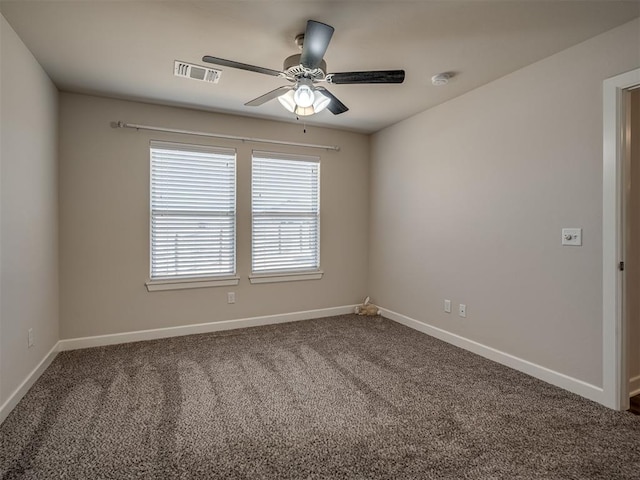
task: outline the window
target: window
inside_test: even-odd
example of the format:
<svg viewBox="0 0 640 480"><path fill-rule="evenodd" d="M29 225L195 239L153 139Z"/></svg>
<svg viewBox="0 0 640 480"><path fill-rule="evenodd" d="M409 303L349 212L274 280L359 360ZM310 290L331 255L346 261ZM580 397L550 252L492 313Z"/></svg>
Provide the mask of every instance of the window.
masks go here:
<svg viewBox="0 0 640 480"><path fill-rule="evenodd" d="M213 282L170 287L166 284L185 282L189 280L194 282L235 275L236 213L236 158L234 150L203 146L199 146L151 141L151 281L147 285L149 289L186 288L222 284L226 285L238 283L217 283Z"/></svg>
<svg viewBox="0 0 640 480"><path fill-rule="evenodd" d="M320 167L319 158L288 155L254 151L252 163L252 282L256 283L273 274L281 279L272 278L267 281L281 281L311 278L321 278L322 272L319 271L320 245L320 214L319 191ZM304 274L313 274L305 278Z"/></svg>

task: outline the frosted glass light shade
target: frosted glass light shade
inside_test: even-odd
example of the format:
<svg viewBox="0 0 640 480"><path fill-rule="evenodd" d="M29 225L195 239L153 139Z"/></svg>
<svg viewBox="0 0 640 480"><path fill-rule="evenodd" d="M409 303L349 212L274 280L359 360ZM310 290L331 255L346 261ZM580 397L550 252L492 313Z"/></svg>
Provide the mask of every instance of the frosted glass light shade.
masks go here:
<svg viewBox="0 0 640 480"><path fill-rule="evenodd" d="M299 107L306 108L312 106L315 100L314 92L308 85L304 84L299 84L294 93L294 98L295 102Z"/></svg>
<svg viewBox="0 0 640 480"><path fill-rule="evenodd" d="M315 100L313 104L314 113L318 113L326 108L330 104L331 99L320 91L316 90L315 93Z"/></svg>
<svg viewBox="0 0 640 480"><path fill-rule="evenodd" d="M294 113L297 106L294 99L294 93L291 89L284 94L278 97L279 102L290 112Z"/></svg>

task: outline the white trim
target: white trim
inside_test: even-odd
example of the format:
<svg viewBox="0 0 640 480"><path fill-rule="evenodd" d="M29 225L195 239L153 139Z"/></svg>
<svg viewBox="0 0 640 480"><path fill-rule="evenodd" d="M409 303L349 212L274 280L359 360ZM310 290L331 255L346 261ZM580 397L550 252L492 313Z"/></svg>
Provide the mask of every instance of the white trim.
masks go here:
<svg viewBox="0 0 640 480"><path fill-rule="evenodd" d="M602 404L614 409L623 410L628 409L627 381L625 377L626 363L624 355L624 331L622 293L622 273L618 269L618 263L623 260L622 241L622 203L623 135L622 128L623 124L622 91L640 83L640 68L603 81L603 247L602 259L603 263L603 398Z"/></svg>
<svg viewBox="0 0 640 480"><path fill-rule="evenodd" d="M188 325L104 335L60 340L58 350L63 351L133 342L220 331L259 326L298 321L352 313L355 305L344 306L265 316Z"/></svg>
<svg viewBox="0 0 640 480"><path fill-rule="evenodd" d="M636 395L640 394L640 375L635 377L634 377L629 380L629 388L628 386L629 393L629 397L632 397Z"/></svg>
<svg viewBox="0 0 640 480"><path fill-rule="evenodd" d="M313 280L320 280L323 276L324 271L313 271L315 272L295 273L267 274L253 274L249 276L250 282L252 284L272 283L296 281Z"/></svg>
<svg viewBox="0 0 640 480"><path fill-rule="evenodd" d="M149 292L183 289L189 289L210 287L231 286L239 285L239 277L229 277L227 278L199 280L191 278L192 279L172 280L150 280L144 284Z"/></svg>
<svg viewBox="0 0 640 480"><path fill-rule="evenodd" d="M520 358L439 328L384 308L380 308L383 316L416 330L429 335L498 363L514 369L551 384L603 404L603 389L593 385Z"/></svg>
<svg viewBox="0 0 640 480"><path fill-rule="evenodd" d="M37 380L53 361L59 350L59 342L57 342L40 362L29 374L24 380L8 398L0 408L0 424L4 421L15 407Z"/></svg>

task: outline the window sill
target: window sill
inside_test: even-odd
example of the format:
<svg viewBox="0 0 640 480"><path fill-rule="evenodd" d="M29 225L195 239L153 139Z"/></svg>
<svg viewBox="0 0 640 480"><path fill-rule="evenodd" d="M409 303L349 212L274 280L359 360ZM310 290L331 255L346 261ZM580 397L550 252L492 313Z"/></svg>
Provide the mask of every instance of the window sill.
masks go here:
<svg viewBox="0 0 640 480"><path fill-rule="evenodd" d="M262 274L258 274L250 275L249 278L251 284L286 282L296 281L315 280L320 280L323 276L323 271L314 271L312 272L302 272Z"/></svg>
<svg viewBox="0 0 640 480"><path fill-rule="evenodd" d="M145 283L146 287L149 292L158 291L201 288L227 286L234 286L239 284L239 277L223 277L221 278L209 278L200 280L191 278L192 279L184 279L180 280L176 279L164 280L151 280Z"/></svg>

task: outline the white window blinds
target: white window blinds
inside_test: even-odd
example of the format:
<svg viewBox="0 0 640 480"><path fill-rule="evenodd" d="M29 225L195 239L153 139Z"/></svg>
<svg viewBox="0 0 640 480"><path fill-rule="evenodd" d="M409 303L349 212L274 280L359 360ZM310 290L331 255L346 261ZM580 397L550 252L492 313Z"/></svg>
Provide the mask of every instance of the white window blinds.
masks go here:
<svg viewBox="0 0 640 480"><path fill-rule="evenodd" d="M235 274L236 214L236 159L235 150L151 141L151 280L210 277Z"/></svg>
<svg viewBox="0 0 640 480"><path fill-rule="evenodd" d="M319 158L288 155L254 151L252 162L252 272L257 274L277 272L312 271L319 269L320 241L319 221L320 207L319 189L320 169Z"/></svg>

